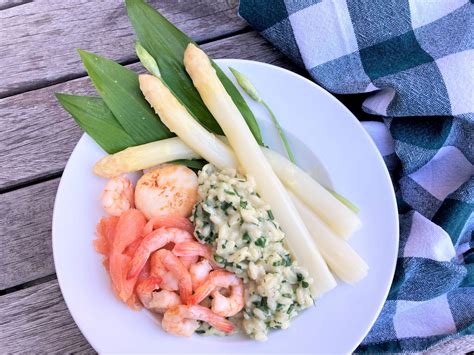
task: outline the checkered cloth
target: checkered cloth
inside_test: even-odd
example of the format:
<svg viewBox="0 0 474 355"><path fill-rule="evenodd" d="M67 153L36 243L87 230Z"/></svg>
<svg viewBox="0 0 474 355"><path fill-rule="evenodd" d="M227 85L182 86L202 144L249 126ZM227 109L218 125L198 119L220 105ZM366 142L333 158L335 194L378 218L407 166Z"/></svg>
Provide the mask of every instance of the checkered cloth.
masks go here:
<svg viewBox="0 0 474 355"><path fill-rule="evenodd" d="M359 347L360 352L401 352L422 351L446 338L474 333L474 152L474 56L473 5L466 0L335 0L331 1L305 0L241 0L239 14L266 38L296 63L305 67L317 83L334 93L353 93L374 92L363 103L364 112L383 116L384 123L368 122L365 127L376 143L390 171L397 196L400 219L400 247L395 277L388 298L375 325Z"/></svg>

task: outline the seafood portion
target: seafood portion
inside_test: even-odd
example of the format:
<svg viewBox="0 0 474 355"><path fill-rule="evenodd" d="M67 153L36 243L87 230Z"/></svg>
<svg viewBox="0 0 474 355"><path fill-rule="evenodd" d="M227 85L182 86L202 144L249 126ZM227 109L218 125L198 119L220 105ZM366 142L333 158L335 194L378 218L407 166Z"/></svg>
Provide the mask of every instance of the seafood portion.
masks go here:
<svg viewBox="0 0 474 355"><path fill-rule="evenodd" d="M197 242L193 235L194 227L188 218L194 205L197 194L197 177L190 169L177 165L166 165L146 174L140 179L135 190L130 180L123 177L113 178L107 183L102 196L102 204L105 211L111 216L102 218L97 225L94 247L103 257L103 265L109 274L113 290L117 298L135 310L143 307L152 312L163 314L162 326L165 331L175 335L190 336L206 322L208 328L223 333L232 333L235 328L234 324L225 318L240 312L244 303L243 292L236 290L234 283L217 282L218 267L213 258L213 252L211 247ZM225 297L218 292L226 287L233 294ZM205 286L209 292L200 291L199 301L193 293ZM226 277L239 279L232 274L222 271ZM232 310L227 309L232 302ZM206 308L205 303L211 304Z"/></svg>
<svg viewBox="0 0 474 355"><path fill-rule="evenodd" d="M138 209L142 211L148 219L165 215L176 215L184 217L189 216L196 201L197 191L197 175L190 169L181 165L165 165L143 175L137 183L135 191L135 203Z"/></svg>

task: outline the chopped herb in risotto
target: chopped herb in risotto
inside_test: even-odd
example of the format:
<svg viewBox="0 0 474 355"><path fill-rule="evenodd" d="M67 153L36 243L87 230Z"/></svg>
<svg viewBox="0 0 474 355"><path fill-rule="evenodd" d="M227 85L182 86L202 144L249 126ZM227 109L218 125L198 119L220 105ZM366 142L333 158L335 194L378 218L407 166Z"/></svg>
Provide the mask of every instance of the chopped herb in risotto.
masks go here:
<svg viewBox="0 0 474 355"><path fill-rule="evenodd" d="M309 289L312 279L308 277L307 271L298 266L285 245L285 235L275 219L269 206L257 194L254 180L250 176L244 177L232 169L217 170L213 165L208 164L200 171L198 179L198 202L194 210L192 219L195 225L195 236L203 243L212 245L215 249L214 260L221 266L243 278L246 288L246 302L242 324L244 332L256 339L265 341L269 328L284 329L288 327L292 318L301 310L314 304Z"/></svg>

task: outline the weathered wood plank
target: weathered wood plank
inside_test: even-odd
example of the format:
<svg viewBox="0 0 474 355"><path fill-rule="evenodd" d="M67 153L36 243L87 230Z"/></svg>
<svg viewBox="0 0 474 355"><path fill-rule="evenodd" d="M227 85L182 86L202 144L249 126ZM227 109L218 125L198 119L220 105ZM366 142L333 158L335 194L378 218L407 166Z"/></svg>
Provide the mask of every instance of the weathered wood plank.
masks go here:
<svg viewBox="0 0 474 355"><path fill-rule="evenodd" d="M82 0L36 0L31 2L23 1L21 6L14 6L15 2L5 3L6 9L0 11L0 69L0 98L84 75L84 70L76 52L77 48L94 51L121 62L129 62L135 58L132 29L127 17L123 0L94 1ZM236 15L237 0L203 0L195 1L153 0L149 2L172 22L191 36L195 41L206 41L246 28L245 22Z"/></svg>
<svg viewBox="0 0 474 355"><path fill-rule="evenodd" d="M51 225L53 206L59 179L49 181L13 191L0 195L0 281L0 290L46 276L54 273L54 267L51 242Z"/></svg>
<svg viewBox="0 0 474 355"><path fill-rule="evenodd" d="M70 116L58 105L54 96L54 92L66 92L80 94L92 94L94 91L88 79L84 77L48 87L2 99L0 99L0 113L2 129L0 131L0 167L0 190L14 186L23 182L61 172L74 146L82 133L80 128L76 125ZM213 58L239 58L255 60L275 64L281 66L291 67L289 63L282 55L257 34L250 32L203 45ZM138 63L130 66L134 71L141 67Z"/></svg>
<svg viewBox="0 0 474 355"><path fill-rule="evenodd" d="M89 353L95 352L82 334L73 320L63 300L57 280L54 280L0 297L0 345L1 353L51 353L55 352L66 353L78 352Z"/></svg>

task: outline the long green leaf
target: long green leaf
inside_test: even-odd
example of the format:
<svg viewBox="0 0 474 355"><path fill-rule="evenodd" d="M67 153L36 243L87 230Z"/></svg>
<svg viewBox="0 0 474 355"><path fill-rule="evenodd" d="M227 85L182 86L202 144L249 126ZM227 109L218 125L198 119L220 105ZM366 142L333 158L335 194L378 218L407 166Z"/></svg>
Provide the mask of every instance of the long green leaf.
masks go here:
<svg viewBox="0 0 474 355"><path fill-rule="evenodd" d="M112 154L131 146L138 145L125 131L102 99L98 97L67 95L69 94L56 93L55 96L66 111L70 113L80 127L92 137L107 153Z"/></svg>
<svg viewBox="0 0 474 355"><path fill-rule="evenodd" d="M186 47L192 40L172 24L156 10L142 0L126 0L128 15L137 36L142 46L157 60L162 78L173 92L193 115L206 127L211 131L218 134L223 134L221 129L204 104L200 96L186 72L183 63L183 58ZM253 114L238 90L234 85L216 65L214 66L221 81L229 94L241 112L258 143L263 144L260 130Z"/></svg>
<svg viewBox="0 0 474 355"><path fill-rule="evenodd" d="M167 138L174 136L159 119L143 96L139 88L138 75L134 72L106 58L84 51L78 50L84 65L91 79L100 95L115 117L124 129L137 144L142 144Z"/></svg>

